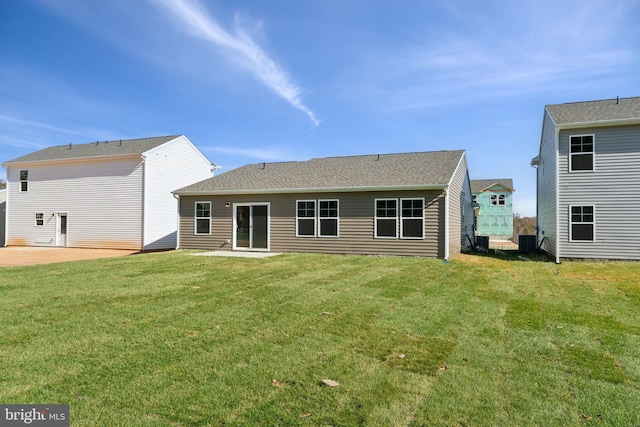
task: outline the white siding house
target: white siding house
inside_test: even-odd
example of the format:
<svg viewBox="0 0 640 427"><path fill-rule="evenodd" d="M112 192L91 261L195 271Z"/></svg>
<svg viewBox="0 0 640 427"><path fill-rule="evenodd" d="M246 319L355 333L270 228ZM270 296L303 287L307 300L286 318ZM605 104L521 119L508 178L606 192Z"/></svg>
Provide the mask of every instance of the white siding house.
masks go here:
<svg viewBox="0 0 640 427"><path fill-rule="evenodd" d="M557 262L564 258L640 259L640 166L640 97L551 105L545 106L539 154L531 162L537 169L537 230L538 243L542 249L555 257Z"/></svg>
<svg viewBox="0 0 640 427"><path fill-rule="evenodd" d="M185 136L159 137L50 147L4 163L7 170L7 215L6 246L59 246L89 248L110 248L144 250L175 248L177 244L177 201L170 192L176 189L211 177L215 168Z"/></svg>

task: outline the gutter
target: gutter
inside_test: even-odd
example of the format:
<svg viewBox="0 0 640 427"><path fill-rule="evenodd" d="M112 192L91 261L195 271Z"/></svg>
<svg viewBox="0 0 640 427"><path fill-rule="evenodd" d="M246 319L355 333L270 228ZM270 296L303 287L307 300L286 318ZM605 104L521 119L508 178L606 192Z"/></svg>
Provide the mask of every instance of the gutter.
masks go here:
<svg viewBox="0 0 640 427"><path fill-rule="evenodd" d="M65 163L72 162L80 160L89 160L93 159L102 160L114 159L131 158L146 158L142 153L128 153L130 154L112 155L105 155L87 156L81 157L65 158L42 160L33 160L29 161L17 162L10 161L2 164L5 168L11 166L18 166L36 164L34 165L44 164L61 163Z"/></svg>
<svg viewBox="0 0 640 427"><path fill-rule="evenodd" d="M257 188L251 189L211 190L174 191L173 195L187 196L210 195L210 196L223 195L269 194L286 194L305 193L309 192L318 193L349 192L396 191L425 190L442 190L448 188L448 184L436 184L432 185L421 185L399 186L377 187L361 187L311 188L287 188L261 189Z"/></svg>

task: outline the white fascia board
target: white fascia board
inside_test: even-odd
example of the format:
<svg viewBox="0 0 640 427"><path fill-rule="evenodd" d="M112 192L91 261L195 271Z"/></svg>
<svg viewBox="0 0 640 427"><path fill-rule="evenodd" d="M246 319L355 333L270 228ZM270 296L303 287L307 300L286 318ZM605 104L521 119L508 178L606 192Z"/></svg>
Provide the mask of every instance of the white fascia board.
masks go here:
<svg viewBox="0 0 640 427"><path fill-rule="evenodd" d="M256 189L234 190L211 190L189 191L174 191L172 194L184 196L207 195L234 195L257 194L284 194L307 193L361 192L386 191L401 191L424 190L442 190L448 187L448 184L436 184L432 185L425 185L378 187L358 187L336 188L294 188L272 189Z"/></svg>
<svg viewBox="0 0 640 427"><path fill-rule="evenodd" d="M560 130L581 128L598 127L620 126L625 125L629 125L640 124L640 118L630 118L626 119L622 119L606 120L599 121L579 122L571 123L555 124L556 129Z"/></svg>

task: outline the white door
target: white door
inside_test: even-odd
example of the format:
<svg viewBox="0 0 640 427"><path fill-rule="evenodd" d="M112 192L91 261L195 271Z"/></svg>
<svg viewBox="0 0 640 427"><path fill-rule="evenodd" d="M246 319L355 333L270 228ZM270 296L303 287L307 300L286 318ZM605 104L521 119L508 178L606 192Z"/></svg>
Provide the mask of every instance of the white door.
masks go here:
<svg viewBox="0 0 640 427"><path fill-rule="evenodd" d="M67 227L68 229L67 214L65 213L59 213L57 216L57 233L56 244L57 246L66 247L67 245Z"/></svg>

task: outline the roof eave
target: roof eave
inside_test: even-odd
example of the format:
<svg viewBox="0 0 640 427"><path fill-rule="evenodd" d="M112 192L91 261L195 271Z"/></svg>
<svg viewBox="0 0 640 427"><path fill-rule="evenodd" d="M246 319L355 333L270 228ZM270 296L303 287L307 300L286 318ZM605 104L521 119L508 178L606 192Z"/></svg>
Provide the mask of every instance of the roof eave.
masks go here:
<svg viewBox="0 0 640 427"><path fill-rule="evenodd" d="M431 184L429 185L386 186L382 187L333 187L311 188L253 189L231 190L202 190L174 191L173 194L181 196L202 195L235 195L258 194L285 194L308 193L326 193L349 192L399 191L426 190L442 190L447 188L447 184Z"/></svg>
<svg viewBox="0 0 640 427"><path fill-rule="evenodd" d="M600 126L610 126L627 125L640 124L640 118L636 117L637 118L617 119L608 120L592 121L583 122L563 123L556 123L555 125L557 129L563 129L584 128Z"/></svg>
<svg viewBox="0 0 640 427"><path fill-rule="evenodd" d="M107 160L111 159L134 158L144 158L145 156L141 153L130 153L126 154L114 155L91 156L68 158L64 158L41 160L34 160L17 162L13 161L2 163L2 166L24 165L33 164L53 163L70 162L90 160Z"/></svg>

